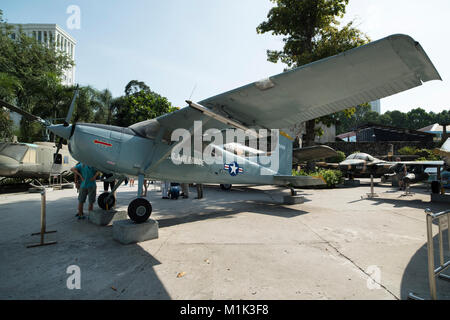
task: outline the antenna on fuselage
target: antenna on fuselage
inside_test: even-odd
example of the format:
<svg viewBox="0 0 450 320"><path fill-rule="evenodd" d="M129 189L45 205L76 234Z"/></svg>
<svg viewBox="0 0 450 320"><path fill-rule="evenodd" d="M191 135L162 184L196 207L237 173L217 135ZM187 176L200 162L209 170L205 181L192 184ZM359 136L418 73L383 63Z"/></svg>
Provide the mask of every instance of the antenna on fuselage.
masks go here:
<svg viewBox="0 0 450 320"><path fill-rule="evenodd" d="M189 100L192 100L192 97L197 87L197 82L194 86L190 96Z"/></svg>

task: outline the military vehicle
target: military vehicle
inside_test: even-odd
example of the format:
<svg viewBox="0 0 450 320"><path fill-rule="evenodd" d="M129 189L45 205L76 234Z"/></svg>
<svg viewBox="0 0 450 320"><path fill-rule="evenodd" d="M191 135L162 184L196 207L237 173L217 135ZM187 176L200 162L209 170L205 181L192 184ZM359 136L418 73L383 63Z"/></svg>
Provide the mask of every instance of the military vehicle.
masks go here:
<svg viewBox="0 0 450 320"><path fill-rule="evenodd" d="M35 142L33 143L0 143L0 177L7 178L37 179L39 178L48 179L50 174L55 175L61 174L64 176L70 174L70 168L74 166L77 162L70 154L67 146L63 145L59 153L56 154L57 148L53 142Z"/></svg>

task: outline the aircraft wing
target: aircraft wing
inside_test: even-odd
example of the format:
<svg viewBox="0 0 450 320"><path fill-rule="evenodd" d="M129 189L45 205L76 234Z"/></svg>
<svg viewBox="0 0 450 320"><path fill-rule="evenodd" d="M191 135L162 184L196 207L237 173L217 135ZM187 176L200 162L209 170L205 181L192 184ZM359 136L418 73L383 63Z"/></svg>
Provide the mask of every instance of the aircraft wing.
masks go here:
<svg viewBox="0 0 450 320"><path fill-rule="evenodd" d="M408 166L440 166L444 165L444 161L428 161L424 160L426 161L401 161L394 163L397 164L404 164Z"/></svg>
<svg viewBox="0 0 450 320"><path fill-rule="evenodd" d="M295 149L293 151L293 164L296 164L302 162L313 160L323 159L336 156L337 152L329 146L321 145L317 145L319 146L314 146Z"/></svg>
<svg viewBox="0 0 450 320"><path fill-rule="evenodd" d="M233 126L224 122L224 118L251 128L261 128L278 129L290 127L291 125L313 119L364 103L382 98L419 86L424 82L432 80L442 80L437 71L419 43L406 35L392 35L385 38L345 52L244 86L198 102L208 110L208 113L192 107L183 108L175 112L157 118L158 123L170 131L179 128L192 128L194 120L210 119L203 129L214 128L220 129ZM219 116L213 118L211 114Z"/></svg>

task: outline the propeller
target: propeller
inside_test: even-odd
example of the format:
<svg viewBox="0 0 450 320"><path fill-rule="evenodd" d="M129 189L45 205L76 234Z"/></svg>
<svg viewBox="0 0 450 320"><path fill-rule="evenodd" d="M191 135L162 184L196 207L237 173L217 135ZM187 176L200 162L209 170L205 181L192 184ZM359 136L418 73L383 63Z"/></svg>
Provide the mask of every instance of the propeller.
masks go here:
<svg viewBox="0 0 450 320"><path fill-rule="evenodd" d="M79 85L77 85L69 110L63 125L64 127L68 127L74 110L75 103L78 93L79 89ZM61 148L62 148L62 144L64 139L63 137L60 137L57 147L56 154L55 152L54 158L54 162L55 162ZM73 133L73 131L72 129L69 138L69 140Z"/></svg>
<svg viewBox="0 0 450 320"><path fill-rule="evenodd" d="M56 135L60 137L54 159L54 164L60 150L62 147L62 143L64 139L70 139L74 131L74 125L70 126L70 122L73 114L76 98L78 94L79 90L79 85L77 85L72 100L68 113L63 124L52 124L50 121L43 119L28 112L3 100L0 100L0 107L4 107L12 111L20 114L27 119L31 121L36 121L40 123Z"/></svg>
<svg viewBox="0 0 450 320"><path fill-rule="evenodd" d="M31 121L36 121L42 124L47 127L48 126L52 124L50 122L39 117L31 114L24 110L6 102L2 100L0 100L0 106L4 107L12 111L22 115L22 116Z"/></svg>

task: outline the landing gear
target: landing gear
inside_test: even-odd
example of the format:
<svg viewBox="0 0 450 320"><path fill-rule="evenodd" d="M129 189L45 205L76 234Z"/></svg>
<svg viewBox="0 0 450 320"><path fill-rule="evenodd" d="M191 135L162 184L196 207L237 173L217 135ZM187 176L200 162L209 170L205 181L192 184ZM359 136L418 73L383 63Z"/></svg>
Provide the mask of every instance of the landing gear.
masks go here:
<svg viewBox="0 0 450 320"><path fill-rule="evenodd" d="M130 219L137 223L142 223L146 221L147 221L150 216L152 211L152 207L149 201L143 198L138 198L136 199L135 199L129 204L128 209L128 215Z"/></svg>
<svg viewBox="0 0 450 320"><path fill-rule="evenodd" d="M220 184L220 188L223 190L227 191L231 190L232 184Z"/></svg>
<svg viewBox="0 0 450 320"><path fill-rule="evenodd" d="M112 194L108 192L103 192L98 198L98 204L101 209L105 210L109 210L113 208L115 204L116 200L114 194Z"/></svg>

